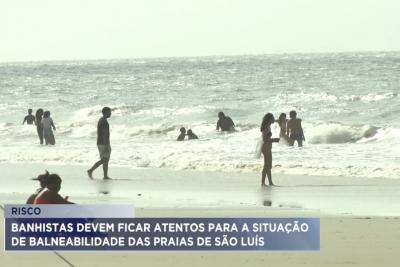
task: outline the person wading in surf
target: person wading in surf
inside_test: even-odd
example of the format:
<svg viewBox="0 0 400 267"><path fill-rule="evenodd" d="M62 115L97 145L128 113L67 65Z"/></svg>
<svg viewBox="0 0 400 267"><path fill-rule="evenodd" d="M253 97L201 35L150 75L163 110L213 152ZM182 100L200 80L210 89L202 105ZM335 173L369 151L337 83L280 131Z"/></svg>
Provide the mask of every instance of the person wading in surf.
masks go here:
<svg viewBox="0 0 400 267"><path fill-rule="evenodd" d="M28 123L26 124L33 125L35 122L35 116L32 115L32 109L28 109L28 115L24 117L23 124L22 122L23 126L26 121Z"/></svg>
<svg viewBox="0 0 400 267"><path fill-rule="evenodd" d="M225 115L223 112L219 112L218 115L219 120L217 122L216 129L217 131L221 129L221 131L226 131L231 132L235 131L235 125L233 121L230 117Z"/></svg>
<svg viewBox="0 0 400 267"><path fill-rule="evenodd" d="M289 136L289 146L293 146L295 141L297 141L299 147L302 147L303 143L305 140L304 134L301 123L303 121L299 118L297 118L297 114L296 111L292 110L289 115L290 115L290 119L287 123L287 127L286 132L287 130L287 136Z"/></svg>

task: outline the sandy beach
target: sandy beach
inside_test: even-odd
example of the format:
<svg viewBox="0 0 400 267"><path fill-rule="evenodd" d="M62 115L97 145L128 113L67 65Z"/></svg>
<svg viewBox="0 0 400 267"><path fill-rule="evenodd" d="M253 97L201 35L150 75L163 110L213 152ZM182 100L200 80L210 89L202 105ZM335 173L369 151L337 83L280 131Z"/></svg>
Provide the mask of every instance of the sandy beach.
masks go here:
<svg viewBox="0 0 400 267"><path fill-rule="evenodd" d="M400 267L400 36L400 1L247 1L243 0L161 1L55 1L2 1L0 13L0 224L0 267L56 267L60 266L115 267L133 266L146 267L252 267L307 266ZM64 203L78 205L24 206L29 197L31 204Z"/></svg>
<svg viewBox="0 0 400 267"><path fill-rule="evenodd" d="M274 174L274 182L279 186L260 188L260 173L246 173L183 171L174 171L163 169L134 169L123 167L111 167L110 176L115 179L111 181L103 181L101 168L94 173L94 180L90 180L86 175L87 166L81 166L26 164L0 164L0 169L4 175L0 180L0 203L16 203L23 204L28 196L38 187L38 183L30 179L47 170L59 174L63 180L61 195L68 196L71 201L82 204L99 203L126 203L135 205L137 210L168 209L198 209L217 210L222 209L277 212L289 213L346 216L400 216L400 183L397 179L341 177L309 176Z"/></svg>
<svg viewBox="0 0 400 267"><path fill-rule="evenodd" d="M136 217L303 217L312 216L321 218L321 251L309 253L160 253L62 253L61 255L75 266L108 266L117 262L119 266L132 266L132 264L142 264L146 266L217 266L221 265L240 266L261 266L267 264L278 266L379 266L397 266L400 258L396 250L400 236L400 182L394 179L367 179L363 178L281 175L275 175L274 179L279 186L271 188L260 188L258 173L241 173L174 171L159 169L132 169L113 166L109 172L114 181L103 181L99 179L101 172L95 173L95 180L88 179L85 172L86 166L1 164L0 169L4 176L0 180L0 204L23 203L26 198L37 186L37 182L29 180L46 169L59 174L63 179L61 194L69 196L71 201L84 204L97 203L123 203L135 205ZM0 262L6 266L69 266L54 253L1 253Z"/></svg>
<svg viewBox="0 0 400 267"><path fill-rule="evenodd" d="M400 237L400 220L396 218L386 218L374 217L370 218L334 217L321 217L321 251L310 253L284 253L280 252L274 253L261 252L251 253L204 253L200 252L192 253L89 253L61 253L62 256L75 266L109 266L113 265L124 266L140 265L145 266L264 266L268 265L281 266L397 266L400 259L398 252L398 241ZM2 253L0 255L0 263L4 266L69 266L54 253ZM186 211L164 210L158 213L154 209L151 213L141 212L137 215L144 216L158 216L162 214L172 216L193 216L197 215L210 216L217 214L206 211ZM228 210L219 210L219 216L242 216L243 212Z"/></svg>

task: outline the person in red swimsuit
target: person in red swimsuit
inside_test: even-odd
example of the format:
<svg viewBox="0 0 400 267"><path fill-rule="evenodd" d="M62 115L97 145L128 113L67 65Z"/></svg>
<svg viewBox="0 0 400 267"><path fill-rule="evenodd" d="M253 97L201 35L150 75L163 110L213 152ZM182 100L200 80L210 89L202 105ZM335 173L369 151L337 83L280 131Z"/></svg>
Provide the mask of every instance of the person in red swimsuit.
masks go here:
<svg viewBox="0 0 400 267"><path fill-rule="evenodd" d="M61 183L62 181L60 177L56 174L49 174L46 179L46 183L45 188L40 192L39 192L34 201L33 204L75 204L72 202L68 201L68 197L63 198L58 192L60 191L61 187Z"/></svg>
<svg viewBox="0 0 400 267"><path fill-rule="evenodd" d="M36 180L40 182L40 188L39 188L34 192L36 193L31 194L28 198L26 202L26 204L34 204L34 201L38 194L43 191L46 187L47 181L47 177L50 175L48 171L46 170L45 174L38 175L37 178L33 178L32 180Z"/></svg>

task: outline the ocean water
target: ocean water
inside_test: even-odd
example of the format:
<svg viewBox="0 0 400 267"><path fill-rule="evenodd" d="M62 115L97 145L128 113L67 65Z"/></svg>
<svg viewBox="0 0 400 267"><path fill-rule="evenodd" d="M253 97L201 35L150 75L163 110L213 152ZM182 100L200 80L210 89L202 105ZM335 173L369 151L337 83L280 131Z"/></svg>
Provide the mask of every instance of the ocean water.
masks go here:
<svg viewBox="0 0 400 267"><path fill-rule="evenodd" d="M221 57L142 59L16 63L0 63L0 162L72 164L91 166L98 158L96 143L96 127L103 105L115 109L110 120L112 149L111 164L136 168L155 168L203 170L231 172L244 172L261 171L263 160L254 158L255 145L260 136L259 127L264 113L273 112L277 118L280 113L295 109L302 120L306 141L303 148L289 147L283 144L273 144L273 172L296 174L400 178L400 170L400 52L376 53L300 54ZM28 108L50 110L57 129L55 133L56 147L39 146L35 127L21 124ZM237 132L230 134L215 132L218 111L223 111L233 119L237 126ZM175 142L181 126L193 129L200 139L182 142ZM278 125L273 125L273 135L278 136Z"/></svg>

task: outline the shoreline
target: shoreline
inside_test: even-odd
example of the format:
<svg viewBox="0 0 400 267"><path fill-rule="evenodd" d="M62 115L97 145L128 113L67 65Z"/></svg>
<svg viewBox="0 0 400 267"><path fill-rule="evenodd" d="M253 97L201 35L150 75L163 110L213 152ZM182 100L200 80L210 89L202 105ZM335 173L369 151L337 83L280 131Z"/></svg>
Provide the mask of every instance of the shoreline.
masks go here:
<svg viewBox="0 0 400 267"><path fill-rule="evenodd" d="M188 171L177 171L162 169L135 169L120 167L110 167L110 176L115 179L111 181L104 181L98 178L103 175L100 167L94 174L95 180L90 180L87 176L85 166L78 166L39 164L0 164L0 171L5 174L0 179L0 203L25 203L26 198L38 187L38 183L29 179L43 173L46 168L51 172L58 173L63 180L62 187L60 194L64 196L68 195L71 202L84 204L103 203L120 203L133 204L137 210L216 210L230 210L263 215L268 214L278 214L282 213L290 216L308 214L319 216L393 217L400 216L400 180L392 179L385 179L309 176L273 174L274 182L280 186L260 188L260 174L252 173L233 173Z"/></svg>

